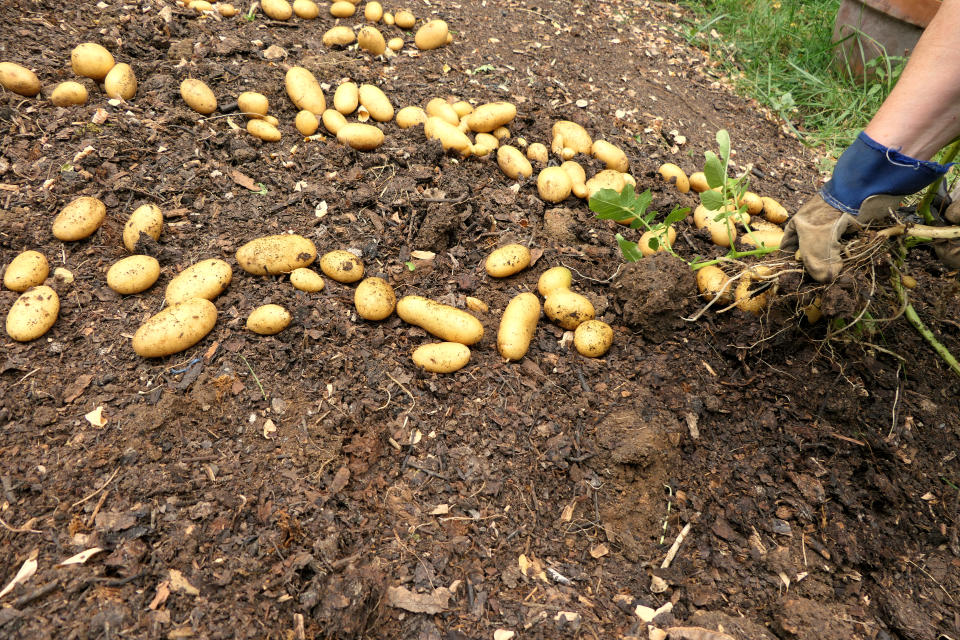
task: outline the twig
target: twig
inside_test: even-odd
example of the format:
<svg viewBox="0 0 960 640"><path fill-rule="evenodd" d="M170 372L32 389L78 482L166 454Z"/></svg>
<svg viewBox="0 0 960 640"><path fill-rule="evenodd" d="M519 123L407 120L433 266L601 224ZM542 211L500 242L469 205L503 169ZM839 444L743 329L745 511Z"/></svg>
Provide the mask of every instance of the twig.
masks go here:
<svg viewBox="0 0 960 640"><path fill-rule="evenodd" d="M451 480L449 477L438 473L433 471L418 464L413 462L408 462L406 466L413 468L426 474L433 477L447 481Z"/></svg>
<svg viewBox="0 0 960 640"><path fill-rule="evenodd" d="M690 530L693 522L688 522L683 528L671 547L668 551L667 554L660 567L662 569L667 569L675 558L680 546Z"/></svg>
<svg viewBox="0 0 960 640"><path fill-rule="evenodd" d="M240 358L242 359L258 386L261 391L264 400L267 400L267 395L258 377L252 368L249 364L246 358L240 353Z"/></svg>
<svg viewBox="0 0 960 640"><path fill-rule="evenodd" d="M95 491L82 499L72 504L70 508L72 509L78 506L83 504L100 493L102 491L110 484L119 471L120 467L117 468L104 484L99 488Z"/></svg>
<svg viewBox="0 0 960 640"><path fill-rule="evenodd" d="M38 534L43 533L42 531L30 529L25 527L15 528L9 525L0 516L0 526L2 526L13 533L34 533Z"/></svg>
<svg viewBox="0 0 960 640"><path fill-rule="evenodd" d="M56 579L39 588L21 597L14 602L14 608L21 608L32 601L47 595L59 586L59 582Z"/></svg>
<svg viewBox="0 0 960 640"><path fill-rule="evenodd" d="M385 372L388 377L396 384L410 397L413 402L413 404L407 412L412 411L415 407L417 403L415 398L409 390L388 372Z"/></svg>

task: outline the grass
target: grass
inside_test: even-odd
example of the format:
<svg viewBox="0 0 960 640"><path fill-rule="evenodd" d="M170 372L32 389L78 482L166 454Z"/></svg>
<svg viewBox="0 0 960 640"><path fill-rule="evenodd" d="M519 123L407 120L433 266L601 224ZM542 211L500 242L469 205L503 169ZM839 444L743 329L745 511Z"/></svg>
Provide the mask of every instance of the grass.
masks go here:
<svg viewBox="0 0 960 640"><path fill-rule="evenodd" d="M864 84L857 82L847 68L834 62L833 24L840 0L680 0L695 16L695 22L688 26L685 35L689 42L708 51L734 81L738 90L778 113L807 145L824 148L825 153L835 156L850 143L880 105L898 77L904 60L884 56L872 62L873 80Z"/></svg>

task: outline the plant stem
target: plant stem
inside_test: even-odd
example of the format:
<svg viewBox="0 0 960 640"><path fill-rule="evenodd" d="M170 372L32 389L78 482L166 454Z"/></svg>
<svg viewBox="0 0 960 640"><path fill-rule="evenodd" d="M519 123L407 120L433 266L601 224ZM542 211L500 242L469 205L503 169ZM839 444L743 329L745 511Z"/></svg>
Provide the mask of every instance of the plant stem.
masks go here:
<svg viewBox="0 0 960 640"><path fill-rule="evenodd" d="M691 264L692 270L697 270L704 267L721 263L730 259L734 259L743 257L760 256L779 251L779 247L762 247L757 249L741 252L734 250L728 255L712 260Z"/></svg>
<svg viewBox="0 0 960 640"><path fill-rule="evenodd" d="M936 338L930 330L925 325L920 318L912 304L908 303L905 308L905 315L907 319L920 334L925 339L947 364L956 375L960 378L960 364L948 349L940 342Z"/></svg>
<svg viewBox="0 0 960 640"><path fill-rule="evenodd" d="M939 188L939 187L945 176L941 176L932 184L927 189L922 199L917 208L917 210L927 224L933 224L935 220L933 215L930 210L931 203ZM960 151L960 139L957 139L948 147L942 160L942 164L947 164L953 161Z"/></svg>
<svg viewBox="0 0 960 640"><path fill-rule="evenodd" d="M263 396L264 400L267 400L267 395L258 377L254 371L245 357L241 353L240 357L243 361L257 384Z"/></svg>

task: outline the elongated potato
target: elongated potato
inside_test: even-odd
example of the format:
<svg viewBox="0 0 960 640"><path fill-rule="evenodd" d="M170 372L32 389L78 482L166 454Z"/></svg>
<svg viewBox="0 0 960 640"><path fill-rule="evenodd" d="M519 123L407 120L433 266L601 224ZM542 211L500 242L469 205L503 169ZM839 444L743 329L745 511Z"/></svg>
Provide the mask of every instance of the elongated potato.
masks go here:
<svg viewBox="0 0 960 640"><path fill-rule="evenodd" d="M453 125L437 117L427 117L424 127L424 132L427 138L439 140L445 150L453 149L465 156L470 155L472 144L468 136Z"/></svg>
<svg viewBox="0 0 960 640"><path fill-rule="evenodd" d="M420 327L429 333L443 340L468 345L475 344L482 339L484 330L480 321L470 314L454 307L442 304L420 296L405 296L398 301L396 311L399 317L406 322Z"/></svg>
<svg viewBox="0 0 960 640"><path fill-rule="evenodd" d="M680 167L672 163L663 163L658 170L658 174L667 182L674 185L679 193L686 193L690 191L690 185L688 177Z"/></svg>
<svg viewBox="0 0 960 640"><path fill-rule="evenodd" d="M746 233L741 236L741 240L745 245L753 247L775 248L779 248L784 234L783 230L765 229L752 229L750 233Z"/></svg>
<svg viewBox="0 0 960 640"><path fill-rule="evenodd" d="M81 196L68 203L54 219L52 227L53 234L57 239L68 242L81 240L90 236L103 224L106 216L106 207L99 199L87 196Z"/></svg>
<svg viewBox="0 0 960 640"><path fill-rule="evenodd" d="M364 266L362 261L355 255L349 251L341 250L336 250L325 253L321 258L320 263L320 267L323 273L328 277L340 283L351 283L356 282L362 279L364 274Z"/></svg>
<svg viewBox="0 0 960 640"><path fill-rule="evenodd" d="M30 288L19 297L11 307L7 315L5 327L8 335L13 339L20 342L26 342L34 340L45 334L56 322L60 308L59 296L50 286L41 285Z"/></svg>
<svg viewBox="0 0 960 640"><path fill-rule="evenodd" d="M162 232L163 224L163 215L161 209L153 204L144 204L133 211L125 224L122 236L123 244L128 251L134 252L142 232L154 240L158 240Z"/></svg>
<svg viewBox="0 0 960 640"><path fill-rule="evenodd" d="M356 288L354 298L355 307L359 316L367 320L379 321L387 318L395 311L397 299L393 287L383 279L375 277L371 277L363 280Z"/></svg>
<svg viewBox="0 0 960 640"><path fill-rule="evenodd" d="M217 108L217 100L212 90L203 82L199 80L191 78L187 78L181 83L180 88L181 97L188 106L195 111L204 115L212 114Z"/></svg>
<svg viewBox="0 0 960 640"><path fill-rule="evenodd" d="M175 304L193 298L201 298L212 300L221 294L232 281L232 269L228 263L220 259L210 258L196 263L186 268L169 282L165 291L165 298L168 304Z"/></svg>
<svg viewBox="0 0 960 640"><path fill-rule="evenodd" d="M512 122L517 113L516 106L509 102L502 101L480 105L466 117L466 121L471 131L487 133L492 132Z"/></svg>
<svg viewBox="0 0 960 640"><path fill-rule="evenodd" d="M415 44L418 49L423 50L431 50L444 46L448 42L447 38L449 31L447 23L442 20L436 19L428 22L418 29L415 35Z"/></svg>
<svg viewBox="0 0 960 640"><path fill-rule="evenodd" d="M408 106L399 110L396 115L396 121L398 126L403 129L425 123L427 119L426 113L421 107L415 106Z"/></svg>
<svg viewBox="0 0 960 640"><path fill-rule="evenodd" d="M267 304L256 308L249 314L246 324L247 329L261 335L274 335L280 332L289 326L292 320L291 314L282 306L275 304Z"/></svg>
<svg viewBox="0 0 960 640"><path fill-rule="evenodd" d="M319 6L312 0L294 0L292 10L293 8L293 13L302 19L309 20L316 19L319 15Z"/></svg>
<svg viewBox="0 0 960 640"><path fill-rule="evenodd" d="M383 22L385 25L392 26L395 24L395 18L393 13L389 12L385 12L383 15Z"/></svg>
<svg viewBox="0 0 960 640"><path fill-rule="evenodd" d="M540 295L546 297L553 291L559 289L569 289L572 283L572 272L567 268L562 266L558 266L545 270L538 280L538 291Z"/></svg>
<svg viewBox="0 0 960 640"><path fill-rule="evenodd" d="M324 289L325 284L321 276L311 269L302 267L293 270L290 274L290 282L296 289L307 292L318 292Z"/></svg>
<svg viewBox="0 0 960 640"><path fill-rule="evenodd" d="M137 80L133 70L129 64L123 63L119 63L112 67L104 79L104 89L108 97L129 101L135 96L137 88Z"/></svg>
<svg viewBox="0 0 960 640"><path fill-rule="evenodd" d="M355 33L350 27L339 25L330 29L323 35L322 40L323 44L328 47L339 46L347 46L353 43L356 39Z"/></svg>
<svg viewBox="0 0 960 640"><path fill-rule="evenodd" d="M291 5L285 0L261 0L261 8L266 16L274 20L283 21L289 20L293 13Z"/></svg>
<svg viewBox="0 0 960 640"><path fill-rule="evenodd" d="M763 203L761 198L756 193L749 191L745 191L740 198L738 204L740 206L745 207L747 213L751 215L757 215L763 211Z"/></svg>
<svg viewBox="0 0 960 640"><path fill-rule="evenodd" d="M335 109L327 109L322 114L321 119L326 129L332 134L337 135L341 129L348 124L344 115Z"/></svg>
<svg viewBox="0 0 960 640"><path fill-rule="evenodd" d="M714 219L707 222L706 227L710 234L712 242L719 246L726 247L730 247L737 237L737 230L734 224L733 219L729 218L718 220Z"/></svg>
<svg viewBox="0 0 960 640"><path fill-rule="evenodd" d="M427 371L435 373L451 373L463 368L470 360L470 349L461 343L451 342L424 344L412 352L412 360L418 366Z"/></svg>
<svg viewBox="0 0 960 640"><path fill-rule="evenodd" d="M553 137L550 149L564 160L568 160L578 153L589 154L592 149L593 142L590 136L582 126L572 121L562 120L555 122L552 128Z"/></svg>
<svg viewBox="0 0 960 640"><path fill-rule="evenodd" d="M579 353L586 357L597 358L603 356L612 346L614 335L612 328L604 322L596 320L587 320L577 327L574 334L574 346Z"/></svg>
<svg viewBox="0 0 960 640"><path fill-rule="evenodd" d="M586 176L585 171L582 166L578 162L571 160L562 162L561 167L568 175L571 181L571 190L576 197L582 198L586 198L588 193L586 185Z"/></svg>
<svg viewBox="0 0 960 640"><path fill-rule="evenodd" d="M308 266L313 263L317 255L315 244L308 238L294 234L279 234L257 238L245 244L236 251L237 264L245 271L255 275L276 275L288 273L295 269Z"/></svg>
<svg viewBox="0 0 960 640"><path fill-rule="evenodd" d="M355 149L363 151L375 149L381 145L384 139L384 134L380 129L372 125L360 123L347 123L340 127L337 132L337 139L341 142Z"/></svg>
<svg viewBox="0 0 960 640"><path fill-rule="evenodd" d="M333 99L334 108L344 115L348 115L354 112L359 105L359 90L357 85L353 82L348 81L340 84L335 91Z"/></svg>
<svg viewBox="0 0 960 640"><path fill-rule="evenodd" d="M498 248L489 255L485 262L485 270L491 277L504 278L518 273L529 266L531 259L531 252L526 246L515 244L509 244Z"/></svg>
<svg viewBox="0 0 960 640"><path fill-rule="evenodd" d="M237 10L233 4L227 3L221 3L217 2L216 7L222 17L231 17L236 16Z"/></svg>
<svg viewBox="0 0 960 640"><path fill-rule="evenodd" d="M310 71L304 67L294 66L289 69L285 76L285 88L289 98L299 110L308 110L319 116L326 110L326 104L322 89L316 79Z"/></svg>
<svg viewBox="0 0 960 640"><path fill-rule="evenodd" d="M183 351L197 343L211 331L216 323L217 311L213 303L203 298L193 298L171 306L150 318L138 328L132 340L132 346L135 352L142 357L162 357Z"/></svg>
<svg viewBox="0 0 960 640"><path fill-rule="evenodd" d="M275 142L280 140L282 136L281 132L273 125L265 120L256 119L252 119L247 122L246 130L249 134L268 142Z"/></svg>
<svg viewBox="0 0 960 640"><path fill-rule="evenodd" d="M80 76L87 77L100 81L104 79L115 63L114 56L105 48L97 43L88 42L77 45L71 52L71 65L74 73Z"/></svg>
<svg viewBox="0 0 960 640"><path fill-rule="evenodd" d="M532 293L524 292L514 297L508 304L502 316L498 332L497 342L499 353L508 360L520 360L525 356L535 333L537 322L540 316L541 308L538 298Z"/></svg>
<svg viewBox="0 0 960 640"><path fill-rule="evenodd" d="M330 7L330 12L332 16L339 18L344 18L351 17L356 13L356 8L354 4L345 0L339 0L332 3Z"/></svg>
<svg viewBox="0 0 960 640"><path fill-rule="evenodd" d="M78 82L72 81L68 81L60 83L56 86L51 94L50 99L55 106L62 107L86 104L88 97L87 89L83 85Z"/></svg>
<svg viewBox="0 0 960 640"><path fill-rule="evenodd" d="M769 222L777 224L782 224L786 222L789 216L788 211L776 200L770 197L762 197L761 199L763 206L764 215Z"/></svg>
<svg viewBox="0 0 960 640"><path fill-rule="evenodd" d="M261 93L250 91L245 91L240 94L237 99L238 107L242 114L250 118L263 118L268 115L269 107L269 101L267 97Z"/></svg>
<svg viewBox="0 0 960 640"><path fill-rule="evenodd" d="M497 159L498 165L503 173L508 177L515 180L521 176L528 177L532 176L533 169L531 164L516 147L509 145L502 145L497 152Z"/></svg>
<svg viewBox="0 0 960 640"><path fill-rule="evenodd" d="M151 256L141 255L134 255L122 259L111 266L106 275L107 284L114 291L122 295L129 295L142 292L152 287L160 275L160 266L158 261Z"/></svg>
<svg viewBox="0 0 960 640"><path fill-rule="evenodd" d="M400 28L408 30L414 28L416 21L414 14L406 10L402 10L397 12L394 17L396 26Z"/></svg>
<svg viewBox="0 0 960 640"><path fill-rule="evenodd" d="M545 299L544 306L544 312L550 320L564 329L573 330L583 322L595 318L595 311L593 305L586 297L569 289L558 288L549 292Z"/></svg>
<svg viewBox="0 0 960 640"><path fill-rule="evenodd" d="M547 167L540 172L537 181L538 192L541 198L548 202L556 203L561 202L570 196L573 185L569 175L565 170L559 167Z"/></svg>
<svg viewBox="0 0 960 640"><path fill-rule="evenodd" d="M359 102L370 112L370 117L379 122L388 122L393 119L394 113L394 109L388 98L384 92L376 86L368 84L364 84L359 87L358 92Z"/></svg>
<svg viewBox="0 0 960 640"><path fill-rule="evenodd" d="M8 62L0 62L0 85L6 89L15 93L28 97L32 97L38 94L41 88L41 84L35 73L31 70L19 64Z"/></svg>
<svg viewBox="0 0 960 640"><path fill-rule="evenodd" d="M606 168L622 172L623 173L627 172L629 168L629 162L625 154L620 148L613 144L603 140L597 140L593 142L591 150L593 156L605 164Z"/></svg>
<svg viewBox="0 0 960 640"><path fill-rule="evenodd" d="M382 55L386 49L386 43L384 38L380 31L375 27L371 26L365 26L357 33L357 40L361 49L368 51L371 55L376 56Z"/></svg>
<svg viewBox="0 0 960 640"><path fill-rule="evenodd" d="M459 125L460 119L452 105L442 98L433 98L426 103L425 111L428 116L434 116L442 119L455 126Z"/></svg>
<svg viewBox="0 0 960 640"><path fill-rule="evenodd" d="M23 292L32 287L41 285L46 279L49 274L49 264L47 259L41 252L29 250L21 253L14 258L6 268L4 272L3 283L6 288L18 292Z"/></svg>

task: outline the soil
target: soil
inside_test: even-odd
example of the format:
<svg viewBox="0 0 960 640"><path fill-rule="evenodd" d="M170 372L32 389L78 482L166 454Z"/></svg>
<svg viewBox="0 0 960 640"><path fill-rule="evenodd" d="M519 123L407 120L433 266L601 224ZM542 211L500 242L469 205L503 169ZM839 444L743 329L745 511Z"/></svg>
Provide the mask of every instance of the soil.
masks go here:
<svg viewBox="0 0 960 640"><path fill-rule="evenodd" d="M374 152L354 152L328 137L305 141L292 127L295 110L282 91L285 66L305 65L332 88L344 77L380 85L398 107L448 95L479 102L507 99L519 107L510 135L547 143L552 122L569 118L625 149L640 188L650 187L658 212L697 203L655 179L664 160L695 171L721 127L731 132L738 171L752 166L753 188L795 210L818 185L817 157L755 103L736 96L706 54L685 44L689 15L664 2L414 2L416 15L446 18L456 35L449 47L374 61L358 50L326 50L320 36L334 22L325 7L313 22L203 18L162 1L90 3L13 0L0 6L0 57L37 69L45 91L71 77L69 52L79 41L99 41L132 66L141 84L130 104L110 104L92 81L87 106L56 109L46 100L0 94L0 265L33 248L75 275L73 284L59 283L61 316L47 336L29 343L3 342L0 357L0 580L4 586L35 556L36 572L0 598L0 636L12 638L468 638L647 637L650 623L675 637L931 639L960 636L960 418L960 382L903 318L888 297L856 280L823 294L834 317L811 324L788 295L760 318L736 309L688 320L701 306L689 268L667 256L624 267L614 236L634 232L595 218L583 201L544 205L531 179L512 184L489 159L458 160L414 130L385 123L386 143ZM401 294L419 294L462 307L468 294L486 301L485 336L465 368L449 376L421 372L409 354L430 337L394 317L381 323L361 321L352 308L353 287L332 282L316 295L295 291L285 277L253 277L236 267L235 250L254 237L291 231L310 237L321 252L348 247ZM579 357L559 329L543 321L525 359L504 364L494 348L498 318L509 299L558 263L574 270L574 284L615 329L615 345L601 360ZM213 256L234 265L234 282L216 301L219 323L201 343L173 357L147 360L134 355L129 339L142 321L162 308L164 286L181 268ZM143 294L120 297L105 286L105 270L123 255L121 229L130 210L150 201L163 209L167 224L159 241L140 244L164 266L160 282ZM960 286L920 248L907 261L919 285L910 295L921 317L948 349L960 354ZM108 220L89 240L60 244L49 232L53 214L80 194L102 198ZM244 89L266 93L285 137L277 144L248 137L234 99ZM543 251L530 269L503 281L486 277L481 264L492 247L517 241ZM293 325L274 337L256 336L243 327L250 310L272 301L292 310ZM200 118L179 99L178 85L186 76L206 80L221 101L215 117ZM685 257L717 255L704 238L681 221L678 248ZM870 301L872 322L841 326ZM668 568L663 558L687 524L687 533ZM889 269L878 259L872 282L882 289ZM85 562L56 566L81 551L97 548ZM3 290L0 307L6 313L17 294ZM689 635L696 626L729 635ZM84 417L99 407L105 422Z"/></svg>

